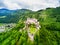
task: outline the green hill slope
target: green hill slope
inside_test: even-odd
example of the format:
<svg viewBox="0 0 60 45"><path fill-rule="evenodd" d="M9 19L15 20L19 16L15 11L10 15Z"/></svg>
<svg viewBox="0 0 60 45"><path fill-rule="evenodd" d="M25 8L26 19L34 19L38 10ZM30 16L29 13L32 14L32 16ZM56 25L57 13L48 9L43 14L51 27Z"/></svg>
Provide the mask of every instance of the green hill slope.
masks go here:
<svg viewBox="0 0 60 45"><path fill-rule="evenodd" d="M11 30L7 32L0 33L0 45L60 45L60 12L59 14L60 10L60 7L56 7L58 8L48 8L45 10L41 10L34 12L26 13L22 15L21 16L19 21L17 25L15 26L17 27L15 27ZM24 22L28 17L32 18L36 18L39 22L41 26L41 29L37 32L36 33L34 37L34 41L31 41L29 38L26 30L23 30L24 26L25 26Z"/></svg>

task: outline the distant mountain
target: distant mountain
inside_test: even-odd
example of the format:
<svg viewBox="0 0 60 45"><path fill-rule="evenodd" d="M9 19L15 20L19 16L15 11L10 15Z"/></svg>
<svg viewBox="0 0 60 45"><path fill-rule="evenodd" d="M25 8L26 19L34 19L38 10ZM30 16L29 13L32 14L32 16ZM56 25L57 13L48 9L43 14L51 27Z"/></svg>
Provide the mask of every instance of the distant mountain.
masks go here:
<svg viewBox="0 0 60 45"><path fill-rule="evenodd" d="M26 14L32 12L31 10L25 9L12 10L6 9L2 8L4 9L0 9L0 23L7 23L11 22L9 23L13 22L11 23L17 22L20 18L21 15ZM4 17L6 18L1 18Z"/></svg>
<svg viewBox="0 0 60 45"><path fill-rule="evenodd" d="M4 15L14 13L17 11L15 10L10 10L6 9L2 8L4 9L0 9L0 15Z"/></svg>
<svg viewBox="0 0 60 45"><path fill-rule="evenodd" d="M0 16L1 14L4 15L14 13L19 13L17 12L21 13L25 13L26 11L30 11L32 10L25 9L21 9L15 10L11 10L3 8L4 9L0 9Z"/></svg>
<svg viewBox="0 0 60 45"><path fill-rule="evenodd" d="M34 17L37 18L41 15L44 15L48 16L48 14L50 18L51 17L55 18L54 17L57 19L55 20L60 22L59 18L60 20L60 7L56 7L58 8L46 8L46 10L39 10L34 12L34 11L26 9L22 9L14 10L2 9L0 9L0 23L3 23L1 22L6 23L12 23L10 22L14 23L12 22L18 22L20 20L18 19L22 19L24 20L28 17L32 17L30 18ZM4 18L2 18L3 15ZM42 17L46 18L44 16ZM23 18L24 18L25 19L23 19ZM51 19L52 19L53 18L51 18Z"/></svg>

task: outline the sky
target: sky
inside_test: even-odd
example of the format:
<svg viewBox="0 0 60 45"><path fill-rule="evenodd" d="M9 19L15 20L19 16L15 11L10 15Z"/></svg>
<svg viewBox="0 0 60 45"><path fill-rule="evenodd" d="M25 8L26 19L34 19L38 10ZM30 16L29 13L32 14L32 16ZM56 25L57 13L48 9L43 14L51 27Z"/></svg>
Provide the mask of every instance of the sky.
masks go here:
<svg viewBox="0 0 60 45"><path fill-rule="evenodd" d="M42 9L44 9L50 7L56 8L56 7L60 6L60 2L59 4L60 0L0 0L0 8L6 8L11 10L22 9L29 9L35 11Z"/></svg>

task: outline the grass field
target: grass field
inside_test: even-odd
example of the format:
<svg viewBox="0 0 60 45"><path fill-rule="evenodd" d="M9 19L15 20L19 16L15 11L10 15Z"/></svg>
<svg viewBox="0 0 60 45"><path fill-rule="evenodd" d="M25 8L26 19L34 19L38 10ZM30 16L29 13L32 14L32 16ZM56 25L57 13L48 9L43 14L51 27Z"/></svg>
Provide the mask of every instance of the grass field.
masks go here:
<svg viewBox="0 0 60 45"><path fill-rule="evenodd" d="M31 26L30 31L30 33L33 34L35 33L37 29L36 28L32 28Z"/></svg>
<svg viewBox="0 0 60 45"><path fill-rule="evenodd" d="M5 25L2 23L0 23L0 26Z"/></svg>

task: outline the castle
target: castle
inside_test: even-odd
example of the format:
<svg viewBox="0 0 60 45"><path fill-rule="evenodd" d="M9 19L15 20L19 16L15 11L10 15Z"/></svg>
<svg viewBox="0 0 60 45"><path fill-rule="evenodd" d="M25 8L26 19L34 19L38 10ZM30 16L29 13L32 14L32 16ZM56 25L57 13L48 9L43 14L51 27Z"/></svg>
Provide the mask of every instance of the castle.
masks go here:
<svg viewBox="0 0 60 45"><path fill-rule="evenodd" d="M34 18L26 18L28 19L24 22L25 24L24 30L25 29L26 29L28 33L28 35L32 41L34 40L34 36L37 30L38 31L41 27L39 24L38 20ZM30 33L30 29L29 26L30 24L34 24L36 29L33 34Z"/></svg>

